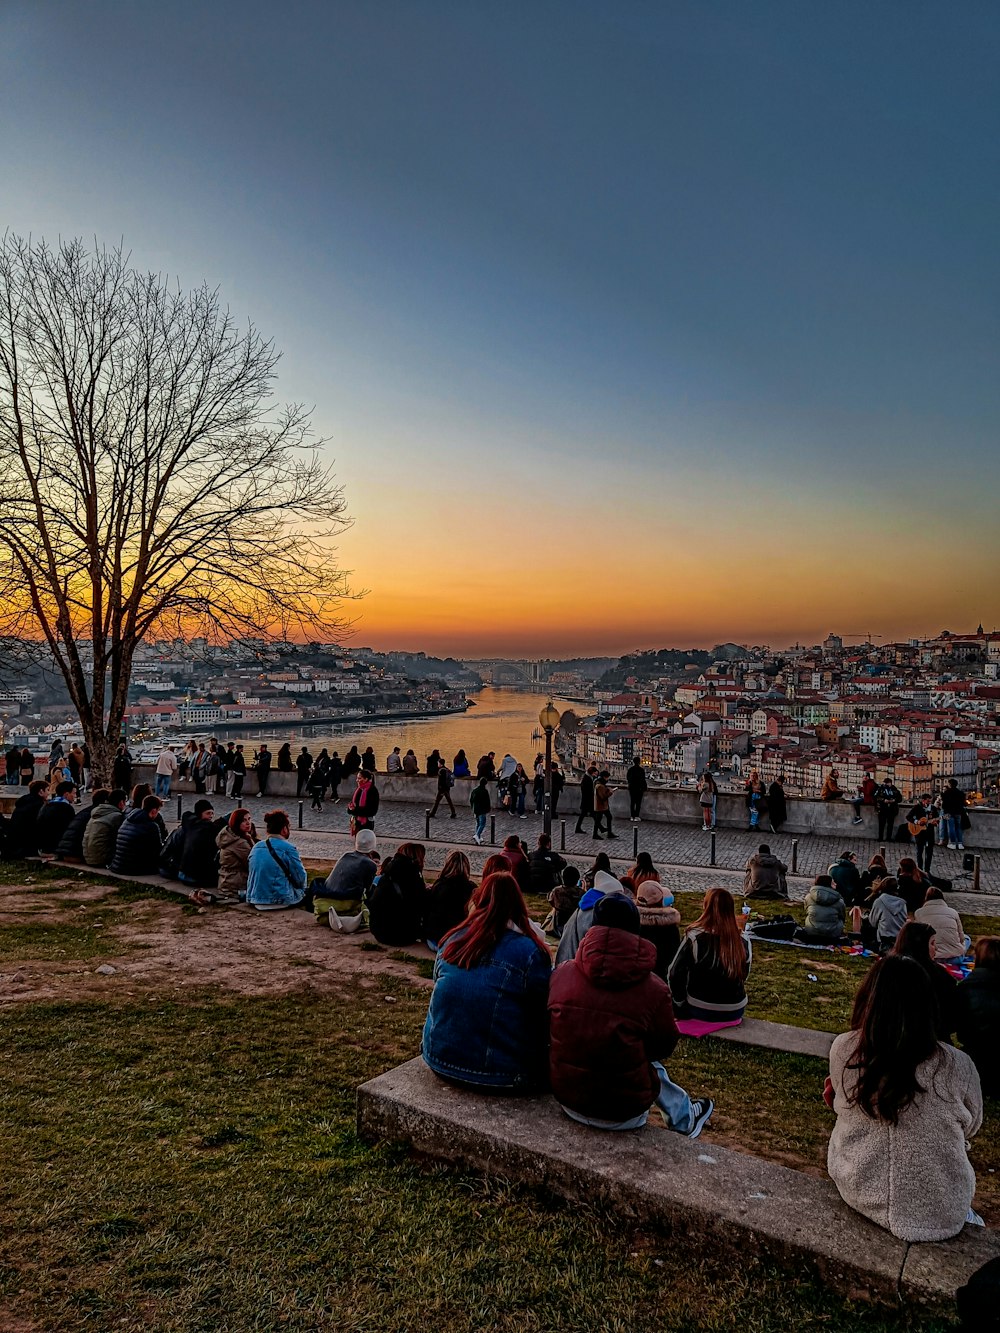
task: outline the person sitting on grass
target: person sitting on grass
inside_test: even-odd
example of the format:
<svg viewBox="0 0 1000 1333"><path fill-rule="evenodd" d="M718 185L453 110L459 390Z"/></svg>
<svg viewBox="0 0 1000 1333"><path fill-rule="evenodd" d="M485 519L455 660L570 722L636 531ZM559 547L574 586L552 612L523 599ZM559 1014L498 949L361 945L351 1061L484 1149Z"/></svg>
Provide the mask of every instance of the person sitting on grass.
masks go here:
<svg viewBox="0 0 1000 1333"><path fill-rule="evenodd" d="M899 860L897 874L898 896L905 901L908 915L912 917L925 904L927 891L931 886L931 882L927 875L919 868L916 861L910 857L904 857Z"/></svg>
<svg viewBox="0 0 1000 1333"><path fill-rule="evenodd" d="M745 985L752 961L752 945L737 923L733 897L725 888L713 887L707 891L701 915L689 929L669 969L668 980L676 1013L681 1017L721 1023L742 1020L747 1004Z"/></svg>
<svg viewBox="0 0 1000 1333"><path fill-rule="evenodd" d="M56 785L54 793L38 813L36 828L37 849L40 855L54 855L59 841L74 817L77 791L76 785L71 781L61 781Z"/></svg>
<svg viewBox="0 0 1000 1333"><path fill-rule="evenodd" d="M83 846L86 830L95 811L103 806L108 800L111 792L106 788L98 788L93 791L90 804L77 808L72 818L64 829L55 849L55 855L58 860L81 864L84 860Z"/></svg>
<svg viewBox="0 0 1000 1333"><path fill-rule="evenodd" d="M455 850L449 854L436 881L428 889L425 907L424 928L428 948L436 951L441 940L467 918L470 903L476 887L471 877L471 866L468 858L463 852Z"/></svg>
<svg viewBox="0 0 1000 1333"><path fill-rule="evenodd" d="M761 844L756 852L746 862L743 893L746 898L787 900L787 883L786 878L788 866L773 854L768 844Z"/></svg>
<svg viewBox="0 0 1000 1333"><path fill-rule="evenodd" d="M410 945L425 937L423 923L427 900L427 892L423 874L426 850L423 844L407 842L399 845L395 853L384 862L380 874L368 891L366 899L369 913L369 929L379 943L395 947Z"/></svg>
<svg viewBox="0 0 1000 1333"><path fill-rule="evenodd" d="M177 878L185 884L205 888L214 888L218 885L219 868L217 840L219 833L227 826L223 820L216 821L212 803L205 797L195 802L193 812L185 812L182 819L183 836Z"/></svg>
<svg viewBox="0 0 1000 1333"><path fill-rule="evenodd" d="M580 899L577 909L566 923L561 935L556 956L556 963L562 963L574 957L587 931L593 925L594 909L604 896L617 894L632 898L631 892L614 876L605 870L598 870L595 875L593 887L587 890Z"/></svg>
<svg viewBox="0 0 1000 1333"><path fill-rule="evenodd" d="M869 911L867 921L869 932L862 931L864 941L880 952L885 953L891 949L899 932L907 922L907 904L900 895L897 880L892 876L879 881L874 887L875 896Z"/></svg>
<svg viewBox="0 0 1000 1333"><path fill-rule="evenodd" d="M971 947L970 937L965 933L961 918L957 910L945 902L943 895L938 888L932 886L927 889L924 904L914 913L914 920L928 924L933 928L935 936L936 959L939 964L946 965L959 962L968 952Z"/></svg>
<svg viewBox="0 0 1000 1333"><path fill-rule="evenodd" d="M299 907L312 910L312 895L309 889L307 874L297 850L290 840L290 821L287 812L277 808L264 815L265 838L252 847L248 859L247 902L260 910Z"/></svg>
<svg viewBox="0 0 1000 1333"><path fill-rule="evenodd" d="M97 804L98 791L94 793L95 806L83 836L83 860L90 867L106 867L114 855L117 833L125 817L126 793L122 788L111 789L103 803Z"/></svg>
<svg viewBox="0 0 1000 1333"><path fill-rule="evenodd" d="M830 865L828 872L831 881L843 900L845 906L849 907L860 904L863 900L862 887L862 878L856 864L856 854L846 849L834 864Z"/></svg>
<svg viewBox="0 0 1000 1333"><path fill-rule="evenodd" d="M561 938L563 930L577 908L581 899L581 878L579 870L574 866L566 864L561 873L560 882L547 897L553 909L552 932L557 938Z"/></svg>
<svg viewBox="0 0 1000 1333"><path fill-rule="evenodd" d="M653 945L656 950L655 974L665 981L670 965L680 946L680 913L673 905L673 895L665 889L654 871L654 877L641 878L635 889L635 900L640 919L640 936ZM631 873L626 878L636 885L635 875Z"/></svg>
<svg viewBox="0 0 1000 1333"><path fill-rule="evenodd" d="M982 936L976 943L974 950L974 969L958 986L956 994L957 1012L957 1034L963 1048L976 1064L984 1092L991 1097L1000 1097L1000 936Z"/></svg>
<svg viewBox="0 0 1000 1333"><path fill-rule="evenodd" d="M423 1031L422 1058L436 1075L451 1082L499 1093L534 1092L546 1086L548 1036L546 1014L551 958L538 930L529 919L526 905L514 876L508 871L486 875L473 895L468 918L441 940L434 968L434 986Z"/></svg>
<svg viewBox="0 0 1000 1333"><path fill-rule="evenodd" d="M238 806L230 815L225 825L215 836L219 859L218 886L220 893L232 898L245 897L248 881L250 852L258 840L249 809Z"/></svg>
<svg viewBox="0 0 1000 1333"><path fill-rule="evenodd" d="M674 895L670 890L662 886L660 875L656 869L650 853L643 851L638 853L635 863L627 873L630 880L635 887L638 902L638 892L644 883L651 882L660 887L660 894L656 901L664 906L671 906L674 902Z"/></svg>
<svg viewBox="0 0 1000 1333"><path fill-rule="evenodd" d="M936 1001L925 969L910 958L891 955L875 962L861 983L853 1007L851 1030L836 1037L831 1047L828 1097L837 1118L828 1147L828 1172L846 1204L904 1242L942 1241L958 1234L966 1222L983 1223L971 1208L976 1178L968 1158L967 1143L981 1127L983 1106L979 1076L970 1056L938 1040Z"/></svg>
<svg viewBox="0 0 1000 1333"><path fill-rule="evenodd" d="M6 858L12 860L38 856L38 818L45 805L49 784L47 779L36 779L29 782L27 791L16 800L8 823L5 848Z"/></svg>
<svg viewBox="0 0 1000 1333"><path fill-rule="evenodd" d="M892 950L894 955L910 958L921 966L928 976L936 1003L938 1017L936 1027L938 1039L950 1044L958 1022L956 991L959 982L936 961L936 944L934 928L925 922L908 921L899 932Z"/></svg>
<svg viewBox="0 0 1000 1333"><path fill-rule="evenodd" d="M365 896L378 874L377 838L373 829L363 828L357 832L354 842L354 849L343 854L337 861L316 895L322 899L336 899L335 910L350 915L360 912Z"/></svg>
<svg viewBox="0 0 1000 1333"><path fill-rule="evenodd" d="M669 1077L662 1062L671 1054L679 1038L668 985L653 973L657 951L639 935L639 911L627 897L610 894L596 904L593 923L574 958L556 967L549 988L550 1078L553 1095L567 1116L590 1127L629 1131L646 1125L650 1109L657 1105L668 1128L696 1139L714 1111L712 1099L694 1100Z"/></svg>
<svg viewBox="0 0 1000 1333"><path fill-rule="evenodd" d="M804 943L827 944L838 942L843 936L846 916L845 901L835 886L830 875L818 875L804 900L806 911L804 927L797 928L794 939Z"/></svg>
<svg viewBox="0 0 1000 1333"><path fill-rule="evenodd" d="M140 807L129 812L119 826L116 837L115 850L108 869L114 873L122 875L150 875L158 873L161 849L162 801L154 795L148 795L143 798Z"/></svg>
<svg viewBox="0 0 1000 1333"><path fill-rule="evenodd" d="M560 876L567 863L563 857L552 849L551 837L544 833L538 835L536 850L528 856L528 881L531 892L547 897L560 881Z"/></svg>

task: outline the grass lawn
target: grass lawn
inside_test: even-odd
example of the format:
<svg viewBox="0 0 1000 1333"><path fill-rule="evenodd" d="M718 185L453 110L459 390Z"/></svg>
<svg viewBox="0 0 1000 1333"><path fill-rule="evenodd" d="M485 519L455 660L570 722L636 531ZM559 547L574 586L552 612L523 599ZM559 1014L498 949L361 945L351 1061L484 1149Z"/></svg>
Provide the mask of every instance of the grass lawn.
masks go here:
<svg viewBox="0 0 1000 1333"><path fill-rule="evenodd" d="M329 993L242 998L214 991L157 993L60 1002L20 1002L0 1010L4 1073L0 1089L5 1148L0 1184L0 1331L37 1332L265 1333L271 1330L403 1331L433 1325L454 1333L591 1333L733 1330L903 1330L904 1319L829 1299L813 1280L757 1261L691 1260L667 1239L593 1207L565 1205L529 1188L413 1162L398 1148L362 1144L353 1132L356 1085L417 1053L427 999L427 961L365 940L356 947L406 964L413 976L335 977ZM823 1062L720 1042L684 1042L669 1062L670 1073L694 1094L711 1093L718 1108L705 1142L725 1143L821 1175L832 1118L822 1102ZM195 909L162 890L119 884L98 902L80 902L80 882L63 872L39 871L30 887L31 912L45 893L59 909L47 923L6 915L0 890L0 972L17 959L99 958L109 926L142 899L166 899L170 919L188 918ZM853 992L867 963L817 951L757 945L750 987L753 1014L836 1031L846 1026ZM993 1104L973 1148L981 1208L992 1224L1000 1223L1000 1124ZM685 923L697 915L701 896L679 896ZM1000 931L997 920L969 918L970 934ZM25 885L24 871L0 866L0 883Z"/></svg>
<svg viewBox="0 0 1000 1333"><path fill-rule="evenodd" d="M356 1084L416 1052L427 992L384 977L377 992L349 987L329 1001L188 999L182 1003L24 1005L0 1017L10 1073L0 1088L7 1151L0 1191L0 1327L27 1316L39 1330L161 1331L408 1330L432 1325L454 1331L575 1331L857 1329L862 1319L871 1333L904 1328L902 1320L828 1300L816 1284L747 1258L738 1265L686 1260L668 1241L594 1208L566 1207L526 1188L414 1164L395 1148L364 1146L353 1133ZM708 1078L747 1082L735 1114L750 1114L752 1091L781 1080L790 1101L807 1110L794 1134L804 1142L814 1133L817 1065L705 1045L676 1067L693 1079L700 1061ZM761 1135L781 1132L758 1098L753 1112Z"/></svg>

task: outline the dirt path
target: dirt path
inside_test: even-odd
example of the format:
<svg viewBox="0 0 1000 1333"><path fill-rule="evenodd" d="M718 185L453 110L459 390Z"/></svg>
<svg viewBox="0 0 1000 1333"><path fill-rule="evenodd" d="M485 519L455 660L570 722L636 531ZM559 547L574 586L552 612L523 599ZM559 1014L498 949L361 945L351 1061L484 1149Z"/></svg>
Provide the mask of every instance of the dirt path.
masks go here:
<svg viewBox="0 0 1000 1333"><path fill-rule="evenodd" d="M210 986L241 995L280 995L295 991L334 992L346 977L376 987L380 976L391 975L427 987L413 963L392 957L367 934L343 936L315 923L313 914L298 910L262 914L246 907L198 909L179 902L149 899L123 903L115 894L119 886L67 880L39 886L8 886L0 890L0 923L8 927L52 927L52 943L32 956L30 940L21 956L0 958L0 1004L148 993L166 994ZM79 935L82 930L101 931L95 956L81 957ZM422 944L404 951L414 958L433 958ZM65 957L58 957L60 936L65 936ZM98 967L113 966L114 974L100 974Z"/></svg>

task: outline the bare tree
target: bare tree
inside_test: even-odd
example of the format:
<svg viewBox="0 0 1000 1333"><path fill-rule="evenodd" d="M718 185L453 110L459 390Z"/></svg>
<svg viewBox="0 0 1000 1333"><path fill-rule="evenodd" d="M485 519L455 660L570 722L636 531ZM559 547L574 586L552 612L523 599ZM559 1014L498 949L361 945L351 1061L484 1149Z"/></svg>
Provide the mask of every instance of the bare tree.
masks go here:
<svg viewBox="0 0 1000 1333"><path fill-rule="evenodd" d="M168 633L209 637L329 638L344 629L345 574L337 566L332 538L348 525L344 496L317 452L305 409L273 404L273 387L279 354L251 325L240 328L207 285L187 293L135 268L121 249L89 249L77 240L51 247L7 235L0 251L0 635L46 645L65 680L99 779L107 779L124 718L134 653L147 636Z"/></svg>

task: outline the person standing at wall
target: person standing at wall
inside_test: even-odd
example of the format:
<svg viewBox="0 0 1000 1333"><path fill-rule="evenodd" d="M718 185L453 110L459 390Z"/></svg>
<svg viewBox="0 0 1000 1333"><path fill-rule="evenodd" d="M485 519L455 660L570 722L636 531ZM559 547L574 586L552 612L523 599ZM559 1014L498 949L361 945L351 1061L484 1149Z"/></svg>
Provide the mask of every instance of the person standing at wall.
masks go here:
<svg viewBox="0 0 1000 1333"><path fill-rule="evenodd" d="M272 765L272 756L266 744L262 743L255 757L254 766L258 781L258 795L262 798L266 795L270 772Z"/></svg>
<svg viewBox="0 0 1000 1333"><path fill-rule="evenodd" d="M443 798L450 810L452 820L457 817L451 794L451 789L454 784L454 776L445 761L440 759L436 778L437 784L436 797L430 812L431 817L435 816Z"/></svg>
<svg viewBox="0 0 1000 1333"><path fill-rule="evenodd" d="M612 820L612 814L610 808L611 799L616 789L608 786L609 772L605 770L600 773L594 785L594 792L593 837L600 839L600 831L602 827L606 830L606 840L613 840L618 836L613 833Z"/></svg>
<svg viewBox="0 0 1000 1333"><path fill-rule="evenodd" d="M579 835L582 831L582 826L585 818L593 818L594 812L594 788L597 771L596 765L591 764L581 778L580 789L580 805L579 814L575 831Z"/></svg>
<svg viewBox="0 0 1000 1333"><path fill-rule="evenodd" d="M626 772L626 783L629 795L630 819L639 819L644 796L648 788L648 784L645 772L642 765L640 756L635 755Z"/></svg>

